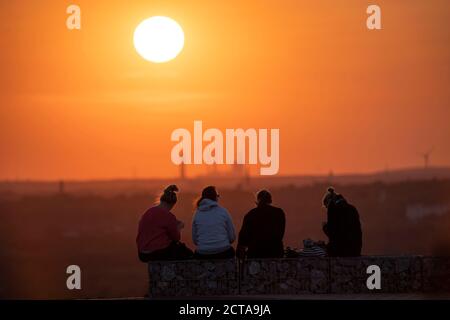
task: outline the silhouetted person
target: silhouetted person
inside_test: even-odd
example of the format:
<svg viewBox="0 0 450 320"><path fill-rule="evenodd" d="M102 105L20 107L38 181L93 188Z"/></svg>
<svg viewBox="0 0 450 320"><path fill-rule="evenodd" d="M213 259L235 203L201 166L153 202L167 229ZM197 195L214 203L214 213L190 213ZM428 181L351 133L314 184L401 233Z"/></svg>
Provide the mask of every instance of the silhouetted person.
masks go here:
<svg viewBox="0 0 450 320"><path fill-rule="evenodd" d="M137 239L136 239L138 250L139 259L143 262L147 262L153 260L179 260L192 258L193 252L180 242L180 232L185 224L178 220L170 211L177 202L177 195L178 189L174 184L165 189L163 193L160 197L160 203L146 211L141 218L139 224Z"/></svg>
<svg viewBox="0 0 450 320"><path fill-rule="evenodd" d="M335 193L334 189L330 187L323 200L323 204L327 209L327 221L323 226L323 230L329 239L327 246L327 251L329 256L340 256L344 257L355 256L360 256L362 247L362 231L358 211L354 206L348 203L342 195Z"/></svg>
<svg viewBox="0 0 450 320"><path fill-rule="evenodd" d="M276 258L283 257L284 251L283 244L283 240L285 229L285 214L282 209L272 206L272 196L268 191L263 190L257 193L257 207L251 210L245 215L238 239L238 253L240 257L244 256L247 250L247 258Z"/></svg>
<svg viewBox="0 0 450 320"><path fill-rule="evenodd" d="M195 258L200 259L227 259L235 257L235 250L231 245L235 240L235 231L231 217L227 210L218 204L219 195L214 186L207 186L202 192L201 198L197 202L197 209L194 215L192 225L192 238L194 243L197 247L195 253Z"/></svg>

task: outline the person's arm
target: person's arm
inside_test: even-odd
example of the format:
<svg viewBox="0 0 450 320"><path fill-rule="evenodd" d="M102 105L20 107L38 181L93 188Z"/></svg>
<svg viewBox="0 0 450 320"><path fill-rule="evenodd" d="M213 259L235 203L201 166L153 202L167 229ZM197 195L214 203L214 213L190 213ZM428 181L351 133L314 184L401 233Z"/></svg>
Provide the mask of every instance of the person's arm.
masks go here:
<svg viewBox="0 0 450 320"><path fill-rule="evenodd" d="M280 239L283 239L285 232L286 220L284 211L281 208L281 212L280 229Z"/></svg>
<svg viewBox="0 0 450 320"><path fill-rule="evenodd" d="M330 209L329 207L327 217L328 215L328 220L325 227L326 231L326 235L330 238L334 238L337 232L337 226L338 228L337 219L337 212L334 211L337 209Z"/></svg>
<svg viewBox="0 0 450 320"><path fill-rule="evenodd" d="M248 246L249 241L248 240L248 222L247 213L244 217L240 232L239 233L238 238L238 242L236 252L237 257L244 260Z"/></svg>
<svg viewBox="0 0 450 320"><path fill-rule="evenodd" d="M243 247L247 247L249 243L248 226L248 212L244 217L240 232L239 231L238 242L238 246Z"/></svg>
<svg viewBox="0 0 450 320"><path fill-rule="evenodd" d="M139 221L137 234L136 238L136 242L138 250L139 251L141 251L140 244L141 234L142 236L143 230L143 217L141 217L141 219Z"/></svg>
<svg viewBox="0 0 450 320"><path fill-rule="evenodd" d="M357 246L359 250L360 253L362 249L362 226L359 215L358 211L354 206L353 208L355 224L355 229L357 242Z"/></svg>
<svg viewBox="0 0 450 320"><path fill-rule="evenodd" d="M198 229L196 219L197 215L195 213L194 216L192 223L192 238L194 245L198 246Z"/></svg>
<svg viewBox="0 0 450 320"><path fill-rule="evenodd" d="M233 224L232 219L230 215L227 210L225 210L226 220L226 227L230 244L232 243L236 240L235 229Z"/></svg>
<svg viewBox="0 0 450 320"><path fill-rule="evenodd" d="M179 220L177 220L177 227L180 232L181 232L181 230L185 227L184 222L183 222Z"/></svg>
<svg viewBox="0 0 450 320"><path fill-rule="evenodd" d="M174 241L179 241L181 238L180 230L178 227L178 222L176 218L171 213L168 217L167 225L166 227L167 233L170 239Z"/></svg>
<svg viewBox="0 0 450 320"><path fill-rule="evenodd" d="M328 231L328 227L327 222L323 222L322 225L322 229L325 234L325 235L329 236Z"/></svg>

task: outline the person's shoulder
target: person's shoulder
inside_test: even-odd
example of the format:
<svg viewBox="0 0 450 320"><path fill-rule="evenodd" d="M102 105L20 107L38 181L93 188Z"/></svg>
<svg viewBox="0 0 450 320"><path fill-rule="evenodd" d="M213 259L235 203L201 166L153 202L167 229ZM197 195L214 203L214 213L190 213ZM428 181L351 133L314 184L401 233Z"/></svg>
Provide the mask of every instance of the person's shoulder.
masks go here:
<svg viewBox="0 0 450 320"><path fill-rule="evenodd" d="M168 210L163 208L155 207L155 212L158 217L168 220L177 220L176 217L172 212Z"/></svg>
<svg viewBox="0 0 450 320"><path fill-rule="evenodd" d="M347 206L351 212L352 212L356 214L358 214L358 212L357 208L353 205L347 202Z"/></svg>
<svg viewBox="0 0 450 320"><path fill-rule="evenodd" d="M196 208L192 217L193 220L196 220L201 219L202 215L201 216L201 211L197 208Z"/></svg>
<svg viewBox="0 0 450 320"><path fill-rule="evenodd" d="M170 211L162 209L160 209L158 213L158 219L160 219L165 221L169 223L172 223L177 221L177 219L175 215Z"/></svg>
<svg viewBox="0 0 450 320"><path fill-rule="evenodd" d="M259 208L257 207L250 209L246 215L252 215L256 214L259 210Z"/></svg>
<svg viewBox="0 0 450 320"><path fill-rule="evenodd" d="M156 206L155 206L145 210L147 211L143 214L143 218L147 219L156 220L154 219L159 220L172 219L172 215L175 220L175 216L169 211L166 211L163 209Z"/></svg>
<svg viewBox="0 0 450 320"><path fill-rule="evenodd" d="M146 209L144 213L143 214L144 217L149 217L147 216L153 215L158 213L158 208L156 207L149 207L151 208Z"/></svg>
<svg viewBox="0 0 450 320"><path fill-rule="evenodd" d="M140 217L139 221L141 222L139 223L144 223L144 222L149 220L151 216L150 209L150 208L144 211Z"/></svg>
<svg viewBox="0 0 450 320"><path fill-rule="evenodd" d="M275 206L271 206L273 212L275 212L279 214L283 214L284 216L284 210L281 208Z"/></svg>
<svg viewBox="0 0 450 320"><path fill-rule="evenodd" d="M215 206L213 210L214 210L219 213L223 215L229 215L229 214L228 210L225 207L218 205L216 206Z"/></svg>
<svg viewBox="0 0 450 320"><path fill-rule="evenodd" d="M244 219L249 220L253 219L252 218L257 216L260 209L257 207L251 209L245 214Z"/></svg>

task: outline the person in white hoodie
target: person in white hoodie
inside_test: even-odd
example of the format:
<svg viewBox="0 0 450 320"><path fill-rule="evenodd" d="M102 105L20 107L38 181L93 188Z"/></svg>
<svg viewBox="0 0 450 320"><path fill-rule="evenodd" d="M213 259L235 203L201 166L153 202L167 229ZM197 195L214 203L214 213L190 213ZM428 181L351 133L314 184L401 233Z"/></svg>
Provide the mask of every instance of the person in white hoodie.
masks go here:
<svg viewBox="0 0 450 320"><path fill-rule="evenodd" d="M236 238L235 231L231 217L227 210L218 204L219 195L214 186L209 186L202 190L201 198L197 202L197 209L194 215L192 225L192 233L193 243L197 246L194 258L201 259L229 259L235 257L235 251L232 245Z"/></svg>

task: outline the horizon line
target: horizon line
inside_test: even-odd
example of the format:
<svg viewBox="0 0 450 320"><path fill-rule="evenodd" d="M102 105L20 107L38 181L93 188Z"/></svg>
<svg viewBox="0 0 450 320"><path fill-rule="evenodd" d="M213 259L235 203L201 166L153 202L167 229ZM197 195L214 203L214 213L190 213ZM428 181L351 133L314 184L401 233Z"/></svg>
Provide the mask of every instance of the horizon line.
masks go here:
<svg viewBox="0 0 450 320"><path fill-rule="evenodd" d="M330 172L334 178L341 177L360 176L358 177L368 176L372 176L381 174L397 172L414 171L441 170L450 170L450 165L436 166L430 166L426 168L424 166L387 168L384 170L377 170L365 172L348 172L336 173L331 170L328 174L322 173L300 174L302 173L292 174L279 174L271 176L253 175L248 175L252 179L265 179L294 178L325 178L330 177ZM192 180L200 180L206 178L211 178L211 176L198 174L191 177L186 177L183 179L178 176L170 177L128 177L94 178L70 178L66 179L62 178L58 179L49 179L19 178L0 178L0 183L10 182L8 183L18 183L26 182L31 183L55 183L63 181L66 182L78 183L85 182L102 182L125 181L147 181L151 180L156 181L179 180L183 180L187 181ZM213 178L218 179L229 180L243 178L243 176L229 176L221 174Z"/></svg>

